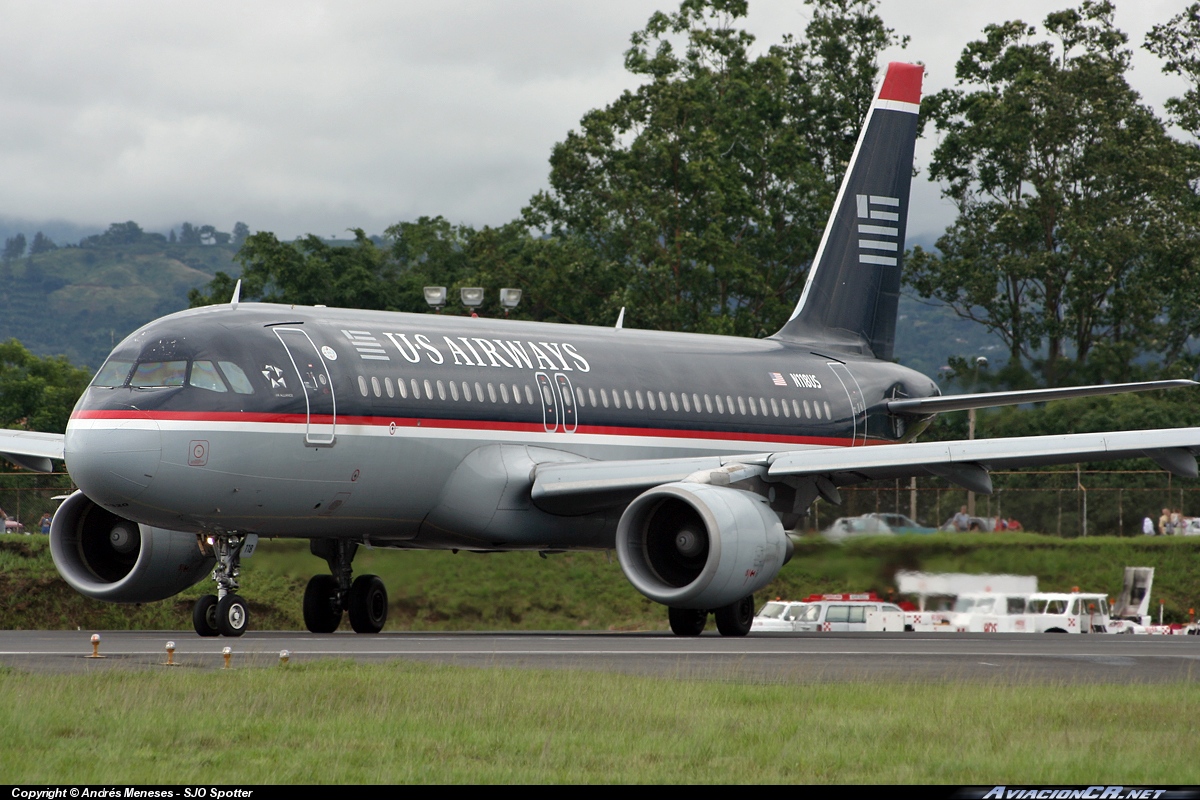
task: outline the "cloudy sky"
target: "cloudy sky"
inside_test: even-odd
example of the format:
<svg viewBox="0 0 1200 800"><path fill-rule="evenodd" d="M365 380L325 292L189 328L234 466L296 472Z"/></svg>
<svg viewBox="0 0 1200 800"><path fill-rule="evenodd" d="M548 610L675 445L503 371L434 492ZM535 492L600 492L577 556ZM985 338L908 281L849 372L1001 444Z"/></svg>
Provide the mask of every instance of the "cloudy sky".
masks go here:
<svg viewBox="0 0 1200 800"><path fill-rule="evenodd" d="M89 226L130 219L162 232L185 220L229 230L236 220L289 237L309 232L328 236L358 226L374 233L399 220L440 213L452 221L481 225L508 222L546 181L550 149L590 109L604 105L634 83L621 64L630 37L656 9L674 9L673 0L413 2L54 2L0 1L0 218L40 221L58 219ZM1015 18L1034 23L1067 4L1010 0L1004 4L949 0L882 0L879 11L889 25L912 38L908 49L887 56L927 64L927 92L953 84L953 65L964 44L990 23ZM809 14L802 2L752 0L748 27L764 49L788 32L802 34ZM1118 22L1137 49L1149 27L1185 9L1187 0L1117 0ZM937 233L951 217L935 186L920 178L915 184L910 237ZM1154 106L1182 90L1182 83L1161 75L1155 57L1136 49L1132 83ZM932 142L918 149L918 161L927 158Z"/></svg>

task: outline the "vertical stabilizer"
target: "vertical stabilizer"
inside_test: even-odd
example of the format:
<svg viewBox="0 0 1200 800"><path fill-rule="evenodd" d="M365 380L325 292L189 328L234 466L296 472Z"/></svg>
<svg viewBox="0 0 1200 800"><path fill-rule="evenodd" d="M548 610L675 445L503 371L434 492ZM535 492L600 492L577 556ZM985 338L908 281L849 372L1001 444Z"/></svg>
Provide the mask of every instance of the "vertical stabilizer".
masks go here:
<svg viewBox="0 0 1200 800"><path fill-rule="evenodd" d="M790 319L774 337L863 350L884 361L892 359L921 88L923 66L893 62L867 115L799 301Z"/></svg>

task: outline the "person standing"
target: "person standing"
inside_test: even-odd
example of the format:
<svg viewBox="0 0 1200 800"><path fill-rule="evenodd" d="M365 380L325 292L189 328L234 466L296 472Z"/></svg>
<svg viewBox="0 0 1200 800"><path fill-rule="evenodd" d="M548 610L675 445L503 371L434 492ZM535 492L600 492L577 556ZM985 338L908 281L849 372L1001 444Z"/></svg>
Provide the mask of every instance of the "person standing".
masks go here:
<svg viewBox="0 0 1200 800"><path fill-rule="evenodd" d="M41 533L44 535L49 535L51 526L52 518L48 512L42 515L40 522Z"/></svg>
<svg viewBox="0 0 1200 800"><path fill-rule="evenodd" d="M1163 508L1162 513L1159 519L1159 535L1163 536L1168 535L1168 528L1170 521L1170 512L1168 508Z"/></svg>
<svg viewBox="0 0 1200 800"><path fill-rule="evenodd" d="M1152 519L1148 516L1143 518L1142 529L1142 534L1148 536L1152 536L1156 533Z"/></svg>

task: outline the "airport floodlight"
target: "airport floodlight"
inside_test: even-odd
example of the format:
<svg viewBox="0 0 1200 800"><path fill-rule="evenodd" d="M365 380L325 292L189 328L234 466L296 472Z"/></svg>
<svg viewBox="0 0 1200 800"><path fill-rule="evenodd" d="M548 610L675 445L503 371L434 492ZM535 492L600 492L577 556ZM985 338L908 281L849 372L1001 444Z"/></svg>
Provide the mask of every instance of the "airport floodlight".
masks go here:
<svg viewBox="0 0 1200 800"><path fill-rule="evenodd" d="M983 356L978 356L975 361L977 368L986 368L990 365L987 357Z"/></svg>
<svg viewBox="0 0 1200 800"><path fill-rule="evenodd" d="M522 290L518 288L500 288L500 303L506 309L511 309L517 307L522 297Z"/></svg>
<svg viewBox="0 0 1200 800"><path fill-rule="evenodd" d="M484 289L480 287L465 287L460 289L460 295L462 304L471 309L477 308L483 304L484 300Z"/></svg>
<svg viewBox="0 0 1200 800"><path fill-rule="evenodd" d="M446 305L447 289L443 286L426 286L423 291L426 302L432 309L440 309Z"/></svg>

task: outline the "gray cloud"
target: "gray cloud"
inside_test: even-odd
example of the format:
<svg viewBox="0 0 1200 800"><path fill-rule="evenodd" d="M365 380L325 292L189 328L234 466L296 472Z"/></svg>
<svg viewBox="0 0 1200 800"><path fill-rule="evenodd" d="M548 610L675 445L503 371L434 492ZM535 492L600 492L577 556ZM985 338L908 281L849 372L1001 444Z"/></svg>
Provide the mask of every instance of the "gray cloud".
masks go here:
<svg viewBox="0 0 1200 800"><path fill-rule="evenodd" d="M289 237L311 231L327 235L358 225L375 232L396 221L430 213L478 225L509 221L546 181L549 150L591 108L602 106L635 83L621 65L630 34L667 3L626 0L599 4L535 2L354 3L284 2L182 4L151 2L110 4L0 2L5 25L0 30L0 216L94 224L134 218L149 229L163 229L186 219L228 228L236 219ZM926 62L930 92L953 83L953 63L967 40L978 37L985 23L1015 17L1038 23L1053 6L1023 0L1004 4L887 0L880 5L885 21L914 41L893 57ZM802 3L752 3L749 26L765 48L786 32L802 33L808 14ZM1118 6L1118 21L1139 45L1145 29L1181 10L1186 2L1126 2ZM935 187L918 180L911 232L938 231L951 216ZM1161 75L1152 56L1138 54L1133 78L1139 89L1156 105L1182 87ZM933 143L925 142L917 156L927 160Z"/></svg>

